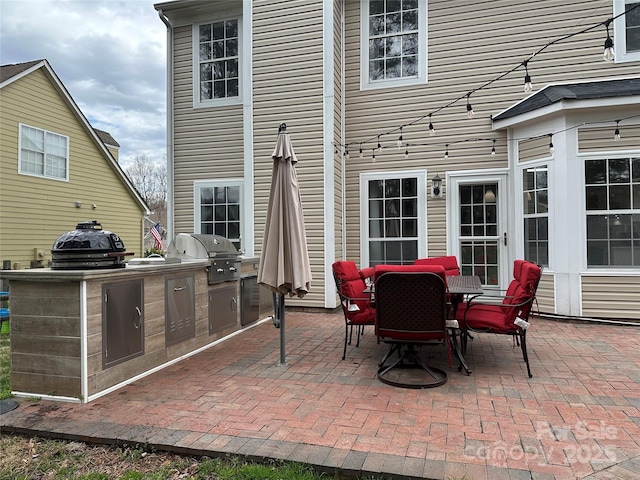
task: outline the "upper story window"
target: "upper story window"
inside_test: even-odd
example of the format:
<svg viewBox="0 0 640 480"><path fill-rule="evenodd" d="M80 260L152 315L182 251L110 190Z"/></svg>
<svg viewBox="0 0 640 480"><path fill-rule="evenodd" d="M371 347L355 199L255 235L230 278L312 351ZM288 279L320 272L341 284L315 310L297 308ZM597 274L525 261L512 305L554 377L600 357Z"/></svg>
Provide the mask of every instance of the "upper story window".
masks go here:
<svg viewBox="0 0 640 480"><path fill-rule="evenodd" d="M614 17L621 15L614 22L614 41L615 57L617 62L632 61L636 61L640 60L640 2L637 0L614 0ZM626 11L629 13L622 15Z"/></svg>
<svg viewBox="0 0 640 480"><path fill-rule="evenodd" d="M61 180L68 180L68 175L69 141L68 137L44 130L26 125L20 124L19 171L20 174L30 175Z"/></svg>
<svg viewBox="0 0 640 480"><path fill-rule="evenodd" d="M229 103L238 101L240 96L240 19L228 19L210 23L196 25L194 29L194 45L196 49L194 53L194 63L195 69L194 76L195 104L206 105L221 103Z"/></svg>
<svg viewBox="0 0 640 480"><path fill-rule="evenodd" d="M587 263L588 267L610 266L627 267L640 265L640 158L610 158L585 160L585 170L587 242Z"/></svg>
<svg viewBox="0 0 640 480"><path fill-rule="evenodd" d="M362 89L422 84L427 82L427 0L361 0L361 85Z"/></svg>

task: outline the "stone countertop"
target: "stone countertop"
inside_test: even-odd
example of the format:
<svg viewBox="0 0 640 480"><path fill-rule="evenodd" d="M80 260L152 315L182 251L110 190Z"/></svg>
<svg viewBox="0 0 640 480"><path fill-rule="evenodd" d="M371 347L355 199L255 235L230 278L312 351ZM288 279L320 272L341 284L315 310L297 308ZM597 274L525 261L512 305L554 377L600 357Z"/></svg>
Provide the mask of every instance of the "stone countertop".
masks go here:
<svg viewBox="0 0 640 480"><path fill-rule="evenodd" d="M105 277L114 278L127 277L133 275L138 275L162 273L170 273L196 270L201 268L205 269L209 267L210 261L204 260L184 260L179 263L170 263L162 264L158 263L148 264L131 265L127 264L125 268L108 268L73 270L56 270L49 268L39 268L15 270L0 270L0 278L5 278L13 281L17 280L26 281L72 281L93 280Z"/></svg>

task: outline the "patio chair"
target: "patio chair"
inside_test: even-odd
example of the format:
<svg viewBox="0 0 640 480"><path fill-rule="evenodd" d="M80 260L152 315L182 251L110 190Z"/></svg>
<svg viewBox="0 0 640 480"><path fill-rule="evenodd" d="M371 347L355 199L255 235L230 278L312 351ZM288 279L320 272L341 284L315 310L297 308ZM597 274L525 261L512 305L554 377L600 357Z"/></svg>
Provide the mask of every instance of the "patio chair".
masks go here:
<svg viewBox="0 0 640 480"><path fill-rule="evenodd" d="M452 345L447 332L446 300L447 290L443 268L439 266L422 266L422 271L416 271L416 265L406 266L406 271L397 271L404 267L388 268L376 268L375 294L376 308L376 319L375 330L378 340L392 345L380 363L377 375L380 381L394 386L410 388L426 388L435 387L446 383L447 375L443 370L429 366L422 358L417 348L429 344L444 345L450 351ZM391 363L386 363L395 351L400 358ZM411 373L404 373L402 369L413 369ZM430 269L434 271L424 271Z"/></svg>
<svg viewBox="0 0 640 480"><path fill-rule="evenodd" d="M340 300L345 321L345 334L344 347L342 359L345 360L347 344L351 345L352 339L353 327L356 326L356 333L357 337L356 346L359 347L360 336L363 334L365 325L369 325L373 326L375 321L375 311L371 304L371 295L362 292L367 288L366 279L372 277L375 269L368 267L359 271L354 261L335 261L332 266L333 274L336 287Z"/></svg>
<svg viewBox="0 0 640 480"><path fill-rule="evenodd" d="M509 335L513 337L514 345L520 345L529 378L532 377L526 345L526 335L529 324L529 319L543 268L534 263L523 260L514 260L513 279L505 293L501 294L499 290L472 297L457 308L456 317L462 330L462 354L466 352L467 341L471 337L469 332L481 332Z"/></svg>

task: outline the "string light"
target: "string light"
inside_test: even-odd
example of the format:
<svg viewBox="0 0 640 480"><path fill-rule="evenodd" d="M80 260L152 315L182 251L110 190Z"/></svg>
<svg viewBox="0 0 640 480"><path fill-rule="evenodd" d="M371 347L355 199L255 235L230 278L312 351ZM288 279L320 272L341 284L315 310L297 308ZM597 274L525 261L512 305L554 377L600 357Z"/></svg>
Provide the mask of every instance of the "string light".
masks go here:
<svg viewBox="0 0 640 480"><path fill-rule="evenodd" d="M553 134L548 134L549 138L549 152L552 156L554 153L554 146L552 140Z"/></svg>
<svg viewBox="0 0 640 480"><path fill-rule="evenodd" d="M350 157L348 149L348 147L345 147L345 152L344 154L347 159L351 158Z"/></svg>
<svg viewBox="0 0 640 480"><path fill-rule="evenodd" d="M619 125L620 120L616 120L616 128L614 134L614 141L616 141L620 140L620 136Z"/></svg>
<svg viewBox="0 0 640 480"><path fill-rule="evenodd" d="M399 149L401 148L403 139L402 130L403 127L401 125L400 130L400 135L396 143L396 145L398 148Z"/></svg>
<svg viewBox="0 0 640 480"><path fill-rule="evenodd" d="M493 143L491 151L491 155L494 156L496 155L496 148L495 150L496 139L493 139Z"/></svg>
<svg viewBox="0 0 640 480"><path fill-rule="evenodd" d="M615 59L614 43L610 36L609 29L610 22L614 19L607 19L604 23L607 33L607 37L604 44L604 48L603 59L608 62L613 62Z"/></svg>
<svg viewBox="0 0 640 480"><path fill-rule="evenodd" d="M362 143L360 143L359 150L359 158L363 158L363 154Z"/></svg>
<svg viewBox="0 0 640 480"><path fill-rule="evenodd" d="M375 149L373 149L372 152L372 162L374 163L376 162Z"/></svg>
<svg viewBox="0 0 640 480"><path fill-rule="evenodd" d="M448 148L449 146L448 142L445 146L446 149L445 150L444 159L448 159L449 156L449 152Z"/></svg>
<svg viewBox="0 0 640 480"><path fill-rule="evenodd" d="M627 15L634 10L640 9L640 3L632 5L625 11L615 16L587 27L583 29L554 39L539 48L530 55L526 60L503 72L496 77L474 88L463 95L435 109L429 113L411 121L403 126L415 124L429 116L429 136L435 135L435 130L431 119L432 115L441 111L454 105L466 97L467 99L467 114L469 118L473 118L475 114L471 105L470 98L471 94L484 89L496 82L501 80L523 66L525 67L525 80L523 88L527 89L529 88L527 84L531 83L531 91L533 91L533 84L529 81L531 78L528 71L528 62L550 47L559 43L564 42L576 36L591 32L602 27L604 25L606 29L607 35L603 57L606 61L614 61L615 57L614 44L610 34L610 27L612 22L624 15ZM378 139L377 150L382 151L380 140L381 135L391 134L394 130L377 134ZM368 140L360 142L360 145L365 144L376 138L375 135Z"/></svg>
<svg viewBox="0 0 640 480"><path fill-rule="evenodd" d="M523 64L525 68L524 87L524 92L526 93L530 93L533 89L533 85L528 70L528 62L526 59L523 63Z"/></svg>
<svg viewBox="0 0 640 480"><path fill-rule="evenodd" d="M474 113L473 109L470 103L470 94L472 93L468 93L467 96L467 106L466 104L467 115L469 119L473 119L475 114Z"/></svg>

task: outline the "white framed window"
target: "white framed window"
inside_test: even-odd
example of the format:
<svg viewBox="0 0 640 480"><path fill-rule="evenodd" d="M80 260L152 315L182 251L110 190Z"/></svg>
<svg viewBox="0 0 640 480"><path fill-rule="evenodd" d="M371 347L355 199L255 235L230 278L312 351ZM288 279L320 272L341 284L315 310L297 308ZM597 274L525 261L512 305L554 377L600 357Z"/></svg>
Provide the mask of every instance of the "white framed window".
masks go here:
<svg viewBox="0 0 640 480"><path fill-rule="evenodd" d="M242 28L241 18L227 18L212 22L196 24L193 28L193 46L194 70L193 74L194 92L194 107L235 104L241 102L241 80L240 76L242 61L242 40L241 36Z"/></svg>
<svg viewBox="0 0 640 480"><path fill-rule="evenodd" d="M427 0L361 0L361 89L367 89L414 85L427 83Z"/></svg>
<svg viewBox="0 0 640 480"><path fill-rule="evenodd" d="M37 176L51 179L68 181L69 149L69 137L19 123L19 174Z"/></svg>
<svg viewBox="0 0 640 480"><path fill-rule="evenodd" d="M596 158L586 159L584 164L586 224L587 267L640 267L640 157L626 157L618 158L611 156L607 158Z"/></svg>
<svg viewBox="0 0 640 480"><path fill-rule="evenodd" d="M640 0L614 0L613 4L614 10L614 17L621 16L614 20L613 26L614 30L614 39L615 61L619 62L636 61L640 60ZM629 13L622 15L625 11L628 11L633 8Z"/></svg>
<svg viewBox="0 0 640 480"><path fill-rule="evenodd" d="M523 218L524 248L524 258L539 265L549 267L549 205L548 168L546 164L531 166L522 169Z"/></svg>
<svg viewBox="0 0 640 480"><path fill-rule="evenodd" d="M238 250L243 248L242 239L244 228L245 215L243 215L243 194L244 180L221 180L219 181L196 181L194 187L194 221L196 233L220 235L231 240Z"/></svg>
<svg viewBox="0 0 640 480"><path fill-rule="evenodd" d="M427 231L426 222L427 181L425 172L408 172L379 173L362 174L360 178L360 196L363 207L361 215L361 239L362 265L373 266L379 264L412 264L416 258L426 256Z"/></svg>

